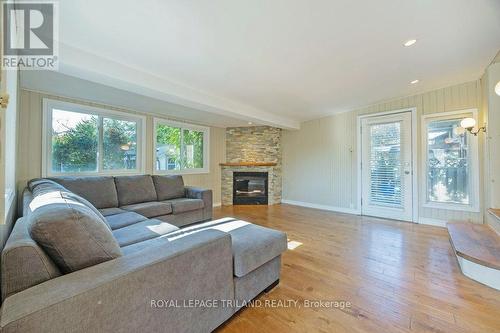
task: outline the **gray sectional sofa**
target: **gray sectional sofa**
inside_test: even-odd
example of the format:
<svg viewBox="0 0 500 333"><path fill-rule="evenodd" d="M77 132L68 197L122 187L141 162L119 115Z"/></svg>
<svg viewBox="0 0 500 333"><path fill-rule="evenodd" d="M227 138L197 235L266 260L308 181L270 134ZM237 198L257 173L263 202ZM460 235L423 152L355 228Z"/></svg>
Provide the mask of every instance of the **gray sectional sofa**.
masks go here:
<svg viewBox="0 0 500 333"><path fill-rule="evenodd" d="M23 215L16 223L1 255L1 289L0 332L210 332L229 318L250 300L279 281L281 256L287 245L286 234L233 218L210 221L212 217L212 191L184 186L181 176L155 176L143 175L112 177L66 177L47 179L35 179L29 182L23 196Z"/></svg>

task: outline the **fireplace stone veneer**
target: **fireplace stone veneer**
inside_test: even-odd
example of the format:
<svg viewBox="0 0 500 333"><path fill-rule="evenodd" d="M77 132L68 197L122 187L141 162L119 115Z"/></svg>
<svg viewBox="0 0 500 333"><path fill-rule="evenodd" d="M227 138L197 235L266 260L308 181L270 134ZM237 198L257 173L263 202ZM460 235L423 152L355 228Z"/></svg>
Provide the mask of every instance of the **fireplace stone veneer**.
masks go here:
<svg viewBox="0 0 500 333"><path fill-rule="evenodd" d="M282 187L282 168L281 145L281 129L267 126L254 126L252 127L235 127L226 129L226 162L220 164L221 168L221 200L222 205L233 205L233 172L268 172L268 205L281 203Z"/></svg>

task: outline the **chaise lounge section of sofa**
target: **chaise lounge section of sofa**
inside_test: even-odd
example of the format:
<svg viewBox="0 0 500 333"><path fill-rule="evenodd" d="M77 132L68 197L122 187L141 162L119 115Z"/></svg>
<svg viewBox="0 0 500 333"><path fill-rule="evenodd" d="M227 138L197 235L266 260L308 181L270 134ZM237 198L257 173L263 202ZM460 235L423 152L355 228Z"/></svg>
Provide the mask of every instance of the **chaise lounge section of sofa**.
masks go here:
<svg viewBox="0 0 500 333"><path fill-rule="evenodd" d="M89 332L133 331L152 332L209 332L231 317L240 307L266 289L279 281L281 254L286 248L286 237L284 233L232 218L209 221L212 217L212 191L184 186L181 176L155 176L144 175L112 177L69 177L31 180L24 194L23 216L17 221L2 253L1 267L2 307L0 311L0 332L52 332L56 331ZM196 300L219 300L218 306L210 307L156 307L156 300L174 300L179 304Z"/></svg>

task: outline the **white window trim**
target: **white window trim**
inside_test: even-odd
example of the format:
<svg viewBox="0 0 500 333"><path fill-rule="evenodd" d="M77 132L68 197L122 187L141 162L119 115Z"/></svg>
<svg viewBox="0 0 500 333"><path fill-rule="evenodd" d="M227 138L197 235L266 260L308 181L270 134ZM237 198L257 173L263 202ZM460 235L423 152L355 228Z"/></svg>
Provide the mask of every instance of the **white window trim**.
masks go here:
<svg viewBox="0 0 500 333"><path fill-rule="evenodd" d="M146 132L145 128L146 124L146 117L138 115L80 104L44 98L43 103L42 145L42 177L55 176L80 176L103 175L120 175L145 174L146 158ZM101 117L111 117L114 119L130 121L135 121L137 124L137 146L138 148L136 160L136 169L132 170L102 170L100 157L98 157L98 171L94 172L80 172L56 173L52 172L52 144L52 109L59 109L68 111L95 115ZM99 150L102 151L102 143L99 141ZM102 131L101 127L98 131Z"/></svg>
<svg viewBox="0 0 500 333"><path fill-rule="evenodd" d="M471 162L469 180L469 196L470 200L469 205L453 203L429 202L427 196L427 166L427 161L428 139L427 126L430 121L452 119L470 117L474 118L477 124L478 109L466 109L455 111L424 115L422 117L422 170L424 177L424 186L422 186L422 207L426 208L473 212L480 212L479 187L479 148L478 137L466 132L468 136L470 149L469 157Z"/></svg>
<svg viewBox="0 0 500 333"><path fill-rule="evenodd" d="M153 174L159 174L157 175L166 174L205 174L210 172L209 148L210 142L210 128L205 126L195 125L187 123L173 121L155 117L153 120L153 150L152 163ZM196 131L203 132L203 168L186 169L174 170L157 170L156 167L157 133L157 124L165 125L175 127L179 127L182 129L194 130Z"/></svg>

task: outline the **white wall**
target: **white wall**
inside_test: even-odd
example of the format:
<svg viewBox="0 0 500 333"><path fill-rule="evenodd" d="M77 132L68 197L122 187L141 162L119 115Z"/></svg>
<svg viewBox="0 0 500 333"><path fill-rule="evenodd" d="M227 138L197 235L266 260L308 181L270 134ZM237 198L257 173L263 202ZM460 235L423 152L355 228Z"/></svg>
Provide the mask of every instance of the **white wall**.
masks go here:
<svg viewBox="0 0 500 333"><path fill-rule="evenodd" d="M79 99L63 97L55 95L21 89L20 94L20 104L18 146L18 163L17 186L20 192L26 185L27 181L33 178L41 177L42 171L42 102L43 98L48 98L83 104L86 105L135 114L146 115L146 173L152 173L153 169L153 116L166 116L147 112L147 110L133 110L110 106ZM210 127L210 173L202 174L183 175L186 185L198 186L212 189L214 203L220 203L221 179L221 172L219 164L225 160L225 128Z"/></svg>
<svg viewBox="0 0 500 333"><path fill-rule="evenodd" d="M18 70L10 70L8 71L3 71L1 75L1 91L9 95L9 102L6 109L0 109L1 113L0 118L0 209L0 247L3 247L12 227L15 216L16 192L16 187L15 183L16 175L16 155L17 145L16 136L18 108Z"/></svg>
<svg viewBox="0 0 500 333"><path fill-rule="evenodd" d="M500 53L488 68L482 78L483 94L483 107L487 124L487 140L485 150L485 206L491 208L500 208L500 115L500 97L494 91L495 86L500 80ZM487 213L485 215L487 223L490 224L500 235L500 220Z"/></svg>
<svg viewBox="0 0 500 333"><path fill-rule="evenodd" d="M283 131L283 200L310 203L321 207L348 212L357 210L357 145L356 138L357 116L359 115L412 107L417 107L417 163L421 166L420 125L422 115L467 109L476 108L480 111L479 119L482 124L482 105L481 82L477 80L413 96L397 99L356 110L302 123L300 131ZM419 204L418 210L420 218L437 222L454 219L469 220L478 223L483 223L483 206L480 213L426 208ZM483 143L484 135L481 135L479 145L480 170L483 170ZM422 170L418 172L419 193L422 192L423 177ZM479 192L482 193L482 185Z"/></svg>
<svg viewBox="0 0 500 333"><path fill-rule="evenodd" d="M500 207L500 149L497 148L500 147L500 96L496 95L494 88L497 82L500 82L500 63L494 63L487 70L486 84L485 86L488 103L488 129L489 165L490 177L489 181L490 185L490 207Z"/></svg>

